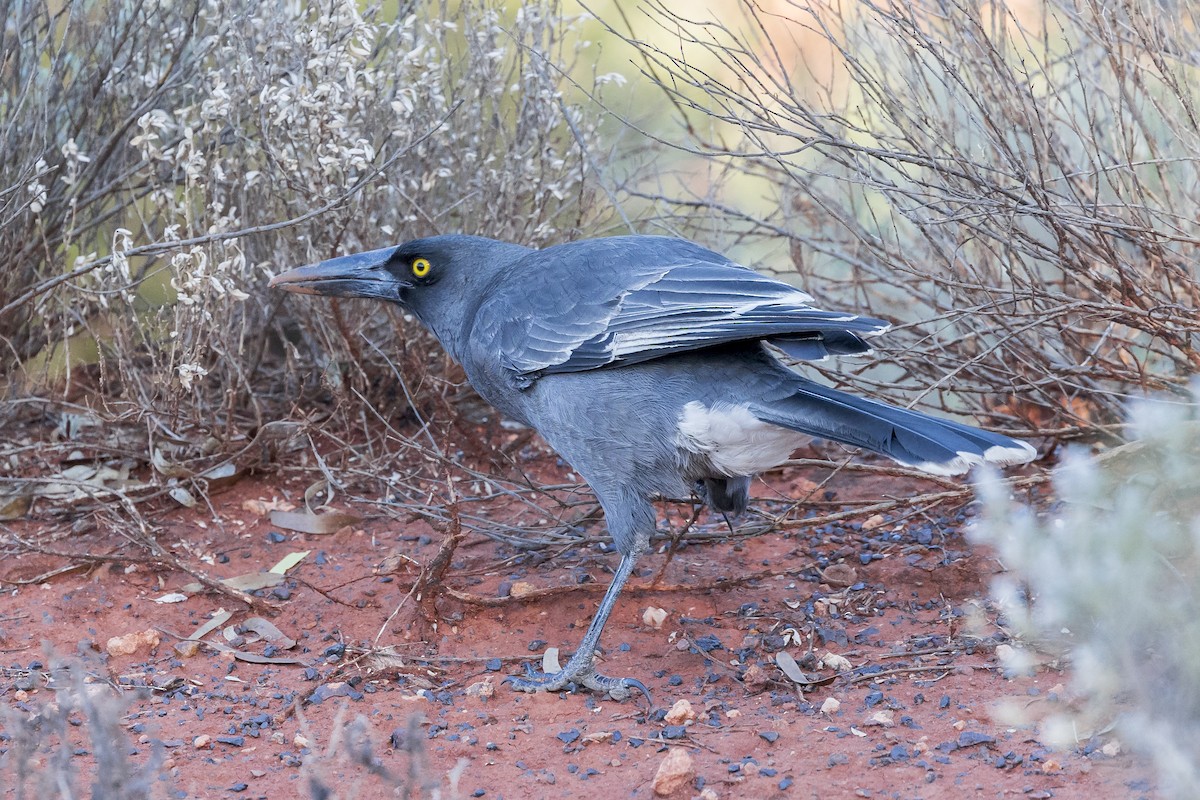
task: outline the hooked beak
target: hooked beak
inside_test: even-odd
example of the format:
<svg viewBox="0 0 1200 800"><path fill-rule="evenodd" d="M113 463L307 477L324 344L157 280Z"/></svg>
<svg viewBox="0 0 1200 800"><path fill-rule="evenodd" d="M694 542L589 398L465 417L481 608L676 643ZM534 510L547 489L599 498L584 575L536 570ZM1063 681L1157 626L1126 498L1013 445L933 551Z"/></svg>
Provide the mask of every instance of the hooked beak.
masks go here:
<svg viewBox="0 0 1200 800"><path fill-rule="evenodd" d="M399 279L385 267L396 248L392 247L332 259L290 270L271 279L270 287L303 294L382 299L398 302L403 289L413 285Z"/></svg>

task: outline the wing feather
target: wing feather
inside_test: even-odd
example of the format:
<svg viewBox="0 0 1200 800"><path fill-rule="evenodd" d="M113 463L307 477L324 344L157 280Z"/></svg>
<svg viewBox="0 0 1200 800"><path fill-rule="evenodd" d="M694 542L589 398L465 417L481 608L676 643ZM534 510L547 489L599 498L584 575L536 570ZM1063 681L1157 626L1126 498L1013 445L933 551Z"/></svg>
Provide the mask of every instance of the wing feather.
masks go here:
<svg viewBox="0 0 1200 800"><path fill-rule="evenodd" d="M471 339L475 345L495 353L517 381L527 384L539 374L582 371L633 363L737 341L775 340L784 351L804 358L868 350L862 339L883 332L889 326L882 320L814 308L810 294L760 274L690 242L662 237L614 237L551 247L520 259L476 311Z"/></svg>

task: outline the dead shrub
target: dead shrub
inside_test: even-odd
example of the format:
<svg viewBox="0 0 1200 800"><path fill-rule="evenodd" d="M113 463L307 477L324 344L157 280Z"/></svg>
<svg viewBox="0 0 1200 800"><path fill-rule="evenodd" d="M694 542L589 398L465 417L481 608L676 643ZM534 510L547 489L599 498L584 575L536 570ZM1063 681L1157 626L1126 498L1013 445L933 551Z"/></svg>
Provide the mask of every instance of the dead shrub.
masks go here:
<svg viewBox="0 0 1200 800"><path fill-rule="evenodd" d="M784 241L805 287L831 305L864 308L900 323L856 375L855 384L920 405L985 416L1004 428L1060 437L1118 434L1124 399L1151 390L1185 395L1188 376L1200 368L1200 279L1196 267L1200 236L1200 122L1196 112L1200 20L1192 4L1122 3L1097 0L1033 3L950 0L823 2L766 6L748 1L720 20L687 18L664 3L651 4L635 26L654 23L682 43L660 48L626 30L620 32L638 51L645 75L662 89L686 135L681 147L702 158L703 188L642 190L665 225L738 244L751 258L771 253L766 240Z"/></svg>

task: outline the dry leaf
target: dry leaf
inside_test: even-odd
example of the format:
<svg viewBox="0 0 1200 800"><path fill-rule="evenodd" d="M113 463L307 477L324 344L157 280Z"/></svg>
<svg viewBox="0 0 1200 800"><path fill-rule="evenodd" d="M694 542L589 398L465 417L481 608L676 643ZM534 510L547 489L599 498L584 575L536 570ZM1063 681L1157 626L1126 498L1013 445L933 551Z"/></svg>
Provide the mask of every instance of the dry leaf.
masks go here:
<svg viewBox="0 0 1200 800"><path fill-rule="evenodd" d="M245 475L245 471L239 468L230 460L200 473L197 477L207 482L209 492L217 492L230 488Z"/></svg>
<svg viewBox="0 0 1200 800"><path fill-rule="evenodd" d="M801 671L795 659L785 651L780 651L775 656L776 663L786 676L795 683L802 686L822 686L833 682L836 676L832 675L822 678L811 678Z"/></svg>
<svg viewBox="0 0 1200 800"><path fill-rule="evenodd" d="M363 521L360 516L342 512L330 512L322 514L313 514L306 512L284 511L276 510L270 512L270 519L273 525L288 530L309 534L331 534L345 527Z"/></svg>
<svg viewBox="0 0 1200 800"><path fill-rule="evenodd" d="M310 550L292 552L285 556L278 562L270 568L269 573L283 575L300 563L305 558L310 554Z"/></svg>

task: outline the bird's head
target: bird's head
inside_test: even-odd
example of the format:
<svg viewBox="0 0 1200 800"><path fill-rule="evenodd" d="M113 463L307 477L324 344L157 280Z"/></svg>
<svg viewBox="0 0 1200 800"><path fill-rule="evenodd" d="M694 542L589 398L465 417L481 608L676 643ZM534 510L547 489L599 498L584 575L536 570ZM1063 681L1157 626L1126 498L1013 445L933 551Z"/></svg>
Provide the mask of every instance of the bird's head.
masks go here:
<svg viewBox="0 0 1200 800"><path fill-rule="evenodd" d="M511 264L528 252L529 248L480 237L460 235L443 235L414 240L392 247L340 257L293 269L273 278L270 286L297 293L344 297L381 299L399 304L420 318L452 352L465 315L477 307L488 284Z"/></svg>

